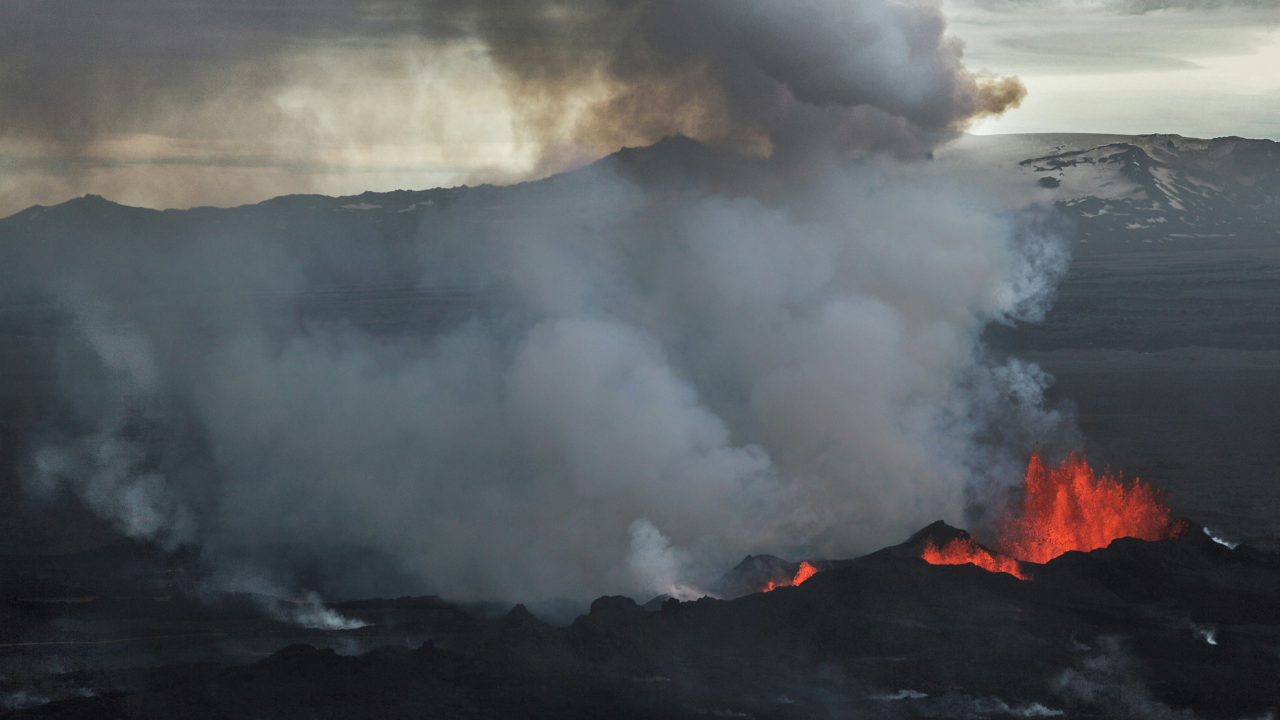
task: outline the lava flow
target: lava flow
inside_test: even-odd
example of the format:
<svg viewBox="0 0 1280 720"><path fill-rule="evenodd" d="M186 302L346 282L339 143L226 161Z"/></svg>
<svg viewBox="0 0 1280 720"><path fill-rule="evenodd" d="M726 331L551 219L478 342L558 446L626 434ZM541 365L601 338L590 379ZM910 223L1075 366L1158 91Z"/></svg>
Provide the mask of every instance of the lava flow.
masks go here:
<svg viewBox="0 0 1280 720"><path fill-rule="evenodd" d="M1161 492L1138 480L1126 484L1120 478L1095 473L1084 458L1073 454L1056 467L1049 470L1038 455L1032 454L1023 486L1021 501L1001 524L997 533L996 552L989 551L971 539L950 541L940 550L931 542L923 549L922 558L933 564L974 564L994 572L1005 572L1027 580L1017 561L1044 563L1068 551L1088 551L1105 547L1118 538L1131 537L1147 540L1167 539L1177 534L1170 522L1170 509L1164 504Z"/></svg>
<svg viewBox="0 0 1280 720"><path fill-rule="evenodd" d="M769 581L761 590L761 592L769 592L779 587L796 586L801 584L818 572L817 568L807 561L802 561L796 573L790 583L786 584L782 584Z"/></svg>

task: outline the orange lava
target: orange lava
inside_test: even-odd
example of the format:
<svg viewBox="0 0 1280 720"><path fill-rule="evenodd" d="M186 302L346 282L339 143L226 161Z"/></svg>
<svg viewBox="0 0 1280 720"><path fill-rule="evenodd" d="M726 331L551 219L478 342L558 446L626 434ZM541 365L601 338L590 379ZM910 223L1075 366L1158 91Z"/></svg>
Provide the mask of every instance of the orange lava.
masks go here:
<svg viewBox="0 0 1280 720"><path fill-rule="evenodd" d="M1033 454L1027 471L1021 505L998 530L997 548L1001 553L1024 561L1043 563L1071 550L1087 551L1104 547L1117 538L1132 537L1147 540L1164 539L1171 512L1163 501L1163 494L1138 480L1127 484L1119 478L1096 474L1083 457L1072 454L1056 468L1048 469L1038 455Z"/></svg>
<svg viewBox="0 0 1280 720"><path fill-rule="evenodd" d="M983 548L971 538L966 539L956 538L949 541L940 551L931 540L926 545L922 553L922 558L931 564L944 565L973 564L992 572L1004 572L1023 580L1029 579L1022 571L1017 561L1012 558L992 553Z"/></svg>
<svg viewBox="0 0 1280 720"><path fill-rule="evenodd" d="M799 568L792 581L792 585L800 585L818 572L817 568L807 561L802 561Z"/></svg>
<svg viewBox="0 0 1280 720"><path fill-rule="evenodd" d="M817 568L807 561L802 561L795 575L790 583L776 583L770 580L759 592L769 592L780 587L793 586L800 585L818 572Z"/></svg>

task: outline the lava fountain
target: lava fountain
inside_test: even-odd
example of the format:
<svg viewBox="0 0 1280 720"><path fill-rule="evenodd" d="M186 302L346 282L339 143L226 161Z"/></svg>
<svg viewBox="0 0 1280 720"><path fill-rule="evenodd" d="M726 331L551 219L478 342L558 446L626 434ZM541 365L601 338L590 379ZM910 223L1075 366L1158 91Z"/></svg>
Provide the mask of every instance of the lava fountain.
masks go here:
<svg viewBox="0 0 1280 720"><path fill-rule="evenodd" d="M971 539L950 541L940 549L931 543L924 548L922 558L933 564L974 564L994 572L1006 572L1022 579L1028 579L1018 562L1044 563L1068 551L1088 551L1105 547L1118 538L1131 537L1147 540L1167 539L1177 534L1170 522L1170 510L1164 502L1163 493L1140 481L1126 482L1119 477L1095 473L1084 457L1073 454L1056 467L1049 469L1037 453L1031 457L1019 500L997 529L996 552L989 551Z"/></svg>
<svg viewBox="0 0 1280 720"><path fill-rule="evenodd" d="M1164 502L1163 493L1138 480L1127 483L1116 477L1095 473L1084 457L1072 454L1057 467L1048 470L1039 455L1032 454L1025 479L1019 512L1010 516L999 529L996 545L1000 552L1024 561L1044 563L1068 551L1088 551L1105 547L1117 538L1130 537L1146 540L1166 539L1171 512Z"/></svg>
<svg viewBox="0 0 1280 720"><path fill-rule="evenodd" d="M761 588L761 592L769 592L779 587L794 586L800 585L818 572L817 568L807 561L802 561L798 569L790 583L784 584L771 581Z"/></svg>

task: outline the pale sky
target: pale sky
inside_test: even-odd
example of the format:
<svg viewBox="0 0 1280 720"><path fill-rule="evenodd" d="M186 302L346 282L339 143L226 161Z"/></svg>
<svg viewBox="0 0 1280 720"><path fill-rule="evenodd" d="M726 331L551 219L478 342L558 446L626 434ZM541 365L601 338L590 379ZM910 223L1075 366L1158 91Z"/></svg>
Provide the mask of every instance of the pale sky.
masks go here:
<svg viewBox="0 0 1280 720"><path fill-rule="evenodd" d="M261 0L169 4L169 0L8 0L0 6L0 215L93 192L127 204L157 207L240 204L296 192L343 194L518 179L532 172L539 146L521 132L503 79L481 43L431 29L423 0ZM1178 2L1157 0L941 0L951 36L964 43L967 67L1021 78L1029 92L1021 108L974 126L974 133L1085 132L1132 134L1159 132L1205 137L1235 135L1280 139L1280 0ZM577 148L565 137L564 164L579 163L609 148Z"/></svg>
<svg viewBox="0 0 1280 720"><path fill-rule="evenodd" d="M970 68L1020 76L1029 92L1020 109L977 126L975 132L986 134L1034 132L1171 133L1201 137L1233 135L1280 140L1280 2L1212 3L1144 3L1149 6L1175 6L1138 13L1143 3L1054 0L1044 1L944 0L951 34L966 42L965 61Z"/></svg>

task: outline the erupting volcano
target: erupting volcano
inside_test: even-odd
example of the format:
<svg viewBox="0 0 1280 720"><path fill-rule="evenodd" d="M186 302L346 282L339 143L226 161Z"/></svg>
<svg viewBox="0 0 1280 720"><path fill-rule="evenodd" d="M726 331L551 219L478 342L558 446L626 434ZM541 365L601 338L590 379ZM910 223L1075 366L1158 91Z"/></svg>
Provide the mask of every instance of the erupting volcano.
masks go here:
<svg viewBox="0 0 1280 720"><path fill-rule="evenodd" d="M1000 524L996 544L997 552L991 552L971 539L950 541L940 549L932 543L927 544L921 557L931 564L974 564L993 572L1006 572L1022 579L1028 579L1017 562L1044 563L1069 551L1089 551L1108 546L1113 540L1124 537L1152 540L1168 539L1178 534L1177 526L1170 523L1170 511L1164 502L1162 493L1137 479L1127 484L1119 477L1095 473L1084 458L1073 453L1055 468L1049 469L1038 454L1032 454L1022 488L1021 500Z"/></svg>

